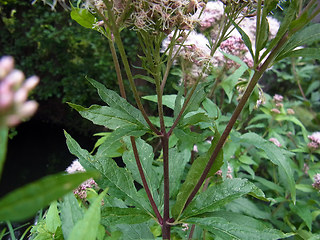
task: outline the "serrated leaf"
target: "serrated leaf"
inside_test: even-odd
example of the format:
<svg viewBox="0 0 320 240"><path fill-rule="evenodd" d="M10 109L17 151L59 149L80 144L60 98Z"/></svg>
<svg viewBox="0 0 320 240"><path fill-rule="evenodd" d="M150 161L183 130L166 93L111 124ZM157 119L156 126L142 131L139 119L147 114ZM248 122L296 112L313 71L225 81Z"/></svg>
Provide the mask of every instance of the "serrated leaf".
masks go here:
<svg viewBox="0 0 320 240"><path fill-rule="evenodd" d="M77 222L73 229L72 230L69 235L68 240L82 240L95 239L98 235L100 222L101 214L100 210L101 206L101 202L107 191L107 189L106 189L97 197L86 212L81 220Z"/></svg>
<svg viewBox="0 0 320 240"><path fill-rule="evenodd" d="M71 231L77 222L83 218L83 211L80 207L78 202L73 193L71 193L66 195L63 199L62 203L60 205L62 228L64 239L68 239L68 237Z"/></svg>
<svg viewBox="0 0 320 240"><path fill-rule="evenodd" d="M231 202L226 205L226 209L229 211L238 213L245 214L245 215L260 219L271 219L271 211L268 205L263 205L264 209L260 209L258 204L246 198L242 197L240 198L235 200Z"/></svg>
<svg viewBox="0 0 320 240"><path fill-rule="evenodd" d="M168 107L169 108L173 110L174 108L175 102L177 95L163 95L162 97L162 101L163 105ZM148 96L144 96L141 98L152 102L158 103L156 102L158 102L157 97L157 95L150 95Z"/></svg>
<svg viewBox="0 0 320 240"><path fill-rule="evenodd" d="M147 223L141 223L139 224L118 224L117 227L122 232L125 237L123 240L146 240L146 239L150 240L155 239Z"/></svg>
<svg viewBox="0 0 320 240"><path fill-rule="evenodd" d="M200 141L203 140L204 137L201 135L197 133L193 132L191 132L190 128L183 129L177 128L175 128L173 132L174 132L175 136L180 140L179 150L182 150L187 149L191 151L193 148L194 144L195 144Z"/></svg>
<svg viewBox="0 0 320 240"><path fill-rule="evenodd" d="M290 236L293 234L285 234L278 230L269 227L262 222L250 217L230 212L220 211L216 212L196 218L197 217L187 219L184 223L194 224L203 228L213 233L217 236L225 240L253 240L251 239L260 240L275 240L285 238Z"/></svg>
<svg viewBox="0 0 320 240"><path fill-rule="evenodd" d="M58 210L57 205L57 201L55 201L51 203L47 213L46 216L45 220L46 222L46 226L49 232L54 233L56 232L57 228L61 226L61 221L60 219Z"/></svg>
<svg viewBox="0 0 320 240"><path fill-rule="evenodd" d="M183 127L184 127L197 124L201 122L205 122L210 123L213 121L203 112L197 112L197 113L190 115L190 113L182 119L179 123L180 126ZM192 111L191 113L193 113Z"/></svg>
<svg viewBox="0 0 320 240"><path fill-rule="evenodd" d="M232 23L240 34L242 39L249 51L252 57L253 60L254 58L254 54L252 48L252 44L250 39L248 35L241 29L239 25L234 22L231 18L228 19L230 19Z"/></svg>
<svg viewBox="0 0 320 240"><path fill-rule="evenodd" d="M92 29L94 25L96 22L96 18L92 15L88 9L82 8L76 8L71 5L72 6L72 10L70 14L72 19L76 21L77 23L86 28Z"/></svg>
<svg viewBox="0 0 320 240"><path fill-rule="evenodd" d="M282 21L278 31L275 37L269 44L266 50L262 55L260 59L264 59L273 48L277 45L279 41L287 31L293 19L295 19L297 11L298 11L297 1L295 0L294 1L290 1L290 4L288 9L286 9L284 18Z"/></svg>
<svg viewBox="0 0 320 240"><path fill-rule="evenodd" d="M283 58L283 56L297 47L310 44L312 43L320 40L320 23L316 23L309 26L299 31L293 35L285 46L278 55L276 59L276 61Z"/></svg>
<svg viewBox="0 0 320 240"><path fill-rule="evenodd" d="M114 155L121 145L121 141L123 137L128 136L140 137L146 133L146 130L140 128L140 129L135 126L131 125L129 125L119 128L118 128L110 134L108 138L100 145L96 154L96 158L105 157L110 157Z"/></svg>
<svg viewBox="0 0 320 240"><path fill-rule="evenodd" d="M121 224L136 224L145 222L151 219L151 216L143 212L139 209L135 208L126 208L108 207L104 207L106 208L102 208L101 217L101 223L107 226Z"/></svg>
<svg viewBox="0 0 320 240"><path fill-rule="evenodd" d="M308 139L307 135L308 135L307 131L305 127L295 116L281 115L277 115L275 118L275 120L280 121L290 121L299 126L300 126L304 137L304 140L307 141Z"/></svg>
<svg viewBox="0 0 320 240"><path fill-rule="evenodd" d="M206 96L204 89L204 88L209 84L204 82L199 84L198 85L195 90L192 96L191 97L187 107L186 108L182 116L185 116L187 113L198 110L201 103L202 103ZM190 93L189 91L188 96Z"/></svg>
<svg viewBox="0 0 320 240"><path fill-rule="evenodd" d="M98 93L101 99L105 102L111 107L118 110L126 113L130 116L131 116L143 125L148 128L148 125L142 115L140 111L127 102L125 99L120 96L115 92L106 88L104 85L90 78L86 78L98 91Z"/></svg>
<svg viewBox="0 0 320 240"><path fill-rule="evenodd" d="M191 152L187 150L180 152L175 148L171 148L170 150L169 148L169 174L170 180L169 184L170 194L170 198L174 198L177 194L179 190L179 189L186 165L190 159L191 155Z"/></svg>
<svg viewBox="0 0 320 240"><path fill-rule="evenodd" d="M78 111L82 117L87 119L93 122L94 124L104 126L110 129L114 129L125 126L129 125L133 125L137 127L142 128L145 126L131 116L127 114L127 113L117 109L105 106L93 105L89 107L91 108L85 108L79 105L68 103L71 107Z"/></svg>
<svg viewBox="0 0 320 240"><path fill-rule="evenodd" d="M277 61L279 61L282 59L289 57L304 57L309 58L316 59L320 60L320 49L318 48L303 48L301 49L293 50L286 53L282 55L277 58Z"/></svg>
<svg viewBox="0 0 320 240"><path fill-rule="evenodd" d="M248 70L248 66L238 57L233 55L222 52L221 52L224 56L234 61L239 64L240 64L240 67L233 72L232 74L222 81L220 85L224 90L228 97L230 103L232 98L233 92L238 81L241 76Z"/></svg>
<svg viewBox="0 0 320 240"><path fill-rule="evenodd" d="M156 173L154 170L152 165L154 158L153 148L143 140L139 138L135 139L135 140L139 157L141 164L148 186L155 201L158 206L159 202L159 197L158 190L160 182ZM135 159L130 139L126 137L124 140L128 150L123 154L123 160L126 165L126 167L132 174L134 180L143 185L141 178Z"/></svg>
<svg viewBox="0 0 320 240"><path fill-rule="evenodd" d="M153 78L152 77L139 74L136 75L135 74L133 78L136 79L142 79L154 84L155 84L155 82Z"/></svg>
<svg viewBox="0 0 320 240"><path fill-rule="evenodd" d="M46 206L51 202L55 200L76 188L83 182L89 178L99 176L94 172L87 172L81 173L67 175L63 174L57 174L45 177L37 181L20 188L12 192L1 198L0 203L0 220L20 221L28 218L32 216L40 209Z"/></svg>
<svg viewBox="0 0 320 240"><path fill-rule="evenodd" d="M296 200L296 192L292 169L284 154L284 151L282 150L274 144L264 139L258 135L254 133L247 133L243 135L242 135L240 140L242 143L251 144L256 147L262 150L266 153L267 158L279 167L284 174L284 178L286 181L288 185L291 195L293 202L297 201Z"/></svg>
<svg viewBox="0 0 320 240"><path fill-rule="evenodd" d="M197 158L193 163L186 177L185 181L182 185L177 195L177 199L175 203L172 208L171 212L176 221L180 216L184 208L186 202L189 196L193 190L205 168L217 144L220 137L219 133L216 128L214 138L212 141L211 146L207 153ZM213 175L219 170L223 163L223 152L221 149L212 166L208 175L206 176L208 177Z"/></svg>
<svg viewBox="0 0 320 240"><path fill-rule="evenodd" d="M291 203L289 206L292 212L296 213L305 223L307 226L310 232L312 232L312 216L311 212L309 208L306 204L303 204L299 202L298 202L294 205Z"/></svg>
<svg viewBox="0 0 320 240"><path fill-rule="evenodd" d="M218 106L214 103L208 98L206 98L202 103L204 109L207 113L210 118L212 118L217 119L220 115L221 117L221 112Z"/></svg>
<svg viewBox="0 0 320 240"><path fill-rule="evenodd" d="M93 157L86 150L82 149L79 145L70 135L65 132L67 140L67 144L70 152L76 156L77 156L82 166L86 169L95 169L101 173L102 178L97 180L98 185L102 188L110 187L109 192L111 195L114 194L118 197L124 197L128 199L139 208L143 209L147 212L152 212L150 205L143 199L138 195L131 175L126 169L118 167L114 160L106 157L102 155Z"/></svg>
<svg viewBox="0 0 320 240"><path fill-rule="evenodd" d="M189 205L185 210L182 215L182 219L187 218L204 213L208 212L212 212L216 210L230 202L244 195L254 191L257 191L257 187L252 183L245 179L236 178L234 179L227 179L221 183L210 187L205 191L198 194Z"/></svg>
<svg viewBox="0 0 320 240"><path fill-rule="evenodd" d="M176 119L180 111L181 111L182 105L184 101L183 92L184 94L184 88L183 86L179 86L178 91L177 97L176 97L174 105L174 119Z"/></svg>

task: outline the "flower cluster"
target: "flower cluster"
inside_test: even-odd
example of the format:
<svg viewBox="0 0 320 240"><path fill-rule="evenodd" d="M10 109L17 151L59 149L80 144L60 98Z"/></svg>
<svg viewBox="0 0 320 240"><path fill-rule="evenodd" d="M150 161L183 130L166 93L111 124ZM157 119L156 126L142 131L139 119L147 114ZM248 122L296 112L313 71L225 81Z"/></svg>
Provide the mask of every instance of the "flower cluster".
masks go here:
<svg viewBox="0 0 320 240"><path fill-rule="evenodd" d="M282 109L284 105L283 104L283 96L279 95L280 94L275 94L273 98L273 101L276 107L271 109L270 111L273 113L278 114L282 113L281 112L280 110ZM292 115L295 114L294 110L291 108L287 108L286 112L288 115Z"/></svg>
<svg viewBox="0 0 320 240"><path fill-rule="evenodd" d="M312 185L314 188L320 191L320 173L319 173L315 175L314 178L314 183Z"/></svg>
<svg viewBox="0 0 320 240"><path fill-rule="evenodd" d="M81 199L86 199L87 197L87 190L90 189L97 189L98 187L97 183L91 178L82 183L80 186L73 191L74 194ZM66 169L66 172L70 174L78 172L85 172L85 170L78 160L74 160L70 166Z"/></svg>
<svg viewBox="0 0 320 240"><path fill-rule="evenodd" d="M320 132L314 132L313 134L308 136L308 137L310 141L310 143L308 143L308 147L313 150L315 150L319 148L320 148Z"/></svg>
<svg viewBox="0 0 320 240"><path fill-rule="evenodd" d="M232 179L233 178L232 173L233 171L230 165L228 165L227 171L226 178ZM222 177L222 170L221 169L219 170L214 174L221 177Z"/></svg>
<svg viewBox="0 0 320 240"><path fill-rule="evenodd" d="M37 109L38 105L36 101L31 100L27 101L28 95L31 90L35 88L39 81L39 77L33 76L24 81L25 77L22 71L14 69L14 58L7 56L0 58L0 126L3 125L11 127L15 126L20 123L24 119L30 117L34 114Z"/></svg>
<svg viewBox="0 0 320 240"><path fill-rule="evenodd" d="M179 29L192 29L195 20L193 16L199 7L202 7L206 4L201 0L180 0L176 1L166 0L134 0L130 2L122 0L113 1L113 12L118 19L121 17L125 10L130 9L131 14L128 15L127 19L123 19L123 25L129 26L133 26L134 29L155 32L159 30L163 32L169 33L176 27ZM102 14L104 14L106 7L102 0L91 0L90 3ZM130 7L126 5L130 3Z"/></svg>

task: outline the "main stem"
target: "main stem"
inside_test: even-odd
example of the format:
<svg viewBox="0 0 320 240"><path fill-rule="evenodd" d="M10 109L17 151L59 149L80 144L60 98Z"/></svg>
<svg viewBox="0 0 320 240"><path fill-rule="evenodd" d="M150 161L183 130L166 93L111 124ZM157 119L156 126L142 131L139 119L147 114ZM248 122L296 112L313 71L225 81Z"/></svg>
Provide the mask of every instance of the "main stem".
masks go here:
<svg viewBox="0 0 320 240"><path fill-rule="evenodd" d="M161 139L162 144L163 148L163 161L164 181L164 211L163 218L162 235L163 239L170 239L170 231L171 225L167 223L169 223L170 216L169 215L169 192L170 194L169 187L169 150L168 143L169 137L166 133Z"/></svg>

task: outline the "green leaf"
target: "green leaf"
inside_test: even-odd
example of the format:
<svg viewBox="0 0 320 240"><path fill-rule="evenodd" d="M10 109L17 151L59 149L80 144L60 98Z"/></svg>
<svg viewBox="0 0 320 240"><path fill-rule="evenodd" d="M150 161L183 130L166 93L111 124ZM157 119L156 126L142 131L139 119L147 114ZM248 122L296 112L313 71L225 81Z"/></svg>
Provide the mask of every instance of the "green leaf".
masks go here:
<svg viewBox="0 0 320 240"><path fill-rule="evenodd" d="M215 119L219 118L220 115L221 117L221 112L218 106L214 103L208 98L206 98L202 103L204 109L207 113L210 118L214 118Z"/></svg>
<svg viewBox="0 0 320 240"><path fill-rule="evenodd" d="M104 85L90 78L86 78L98 91L100 98L110 106L111 108L118 109L119 111L127 113L127 115L131 116L143 125L147 127L148 127L148 125L142 115L140 111L127 102L125 99L120 96L115 92L106 88Z"/></svg>
<svg viewBox="0 0 320 240"><path fill-rule="evenodd" d="M187 218L204 213L208 212L212 212L218 209L228 203L242 196L251 192L258 192L257 187L252 183L245 179L236 178L234 179L227 179L223 182L219 184L211 186L205 191L198 194L189 205L182 214L182 219Z"/></svg>
<svg viewBox="0 0 320 240"><path fill-rule="evenodd" d="M101 214L100 212L101 202L107 191L107 189L105 189L95 200L90 206L88 210L86 212L81 220L77 222L73 229L72 230L69 235L68 240L83 240L94 239L98 236Z"/></svg>
<svg viewBox="0 0 320 240"><path fill-rule="evenodd" d="M269 190L272 190L278 192L276 193L284 194L284 188L275 183L265 179L258 176L255 176L254 180L255 180L260 183L264 186Z"/></svg>
<svg viewBox="0 0 320 240"><path fill-rule="evenodd" d="M239 64L240 64L240 67L233 72L232 74L222 81L221 86L224 90L228 97L230 103L232 98L233 92L238 81L241 76L248 70L248 66L238 57L233 55L222 52L221 52L224 56L234 61Z"/></svg>
<svg viewBox="0 0 320 240"><path fill-rule="evenodd" d="M188 113L193 111L197 111L198 110L201 103L202 103L206 96L204 89L209 83L207 83L203 82L205 83L200 83L196 88L192 96L191 97L187 107L186 108L182 116L182 117L186 115ZM190 93L189 91L188 96Z"/></svg>
<svg viewBox="0 0 320 240"><path fill-rule="evenodd" d="M290 121L299 126L300 126L304 137L304 139L307 143L308 140L308 136L307 138L308 134L307 131L305 127L295 116L281 115L277 115L275 118L275 120L280 121Z"/></svg>
<svg viewBox="0 0 320 240"><path fill-rule="evenodd" d="M154 239L154 237L147 223L141 223L139 224L118 224L117 227L123 234L123 236L125 236L124 240L149 240Z"/></svg>
<svg viewBox="0 0 320 240"><path fill-rule="evenodd" d="M5 160L6 156L7 147L8 133L8 128L6 127L1 127L0 125L0 180L1 178L1 177Z"/></svg>
<svg viewBox="0 0 320 240"><path fill-rule="evenodd" d="M118 128L110 134L108 138L100 145L96 154L96 158L103 157L110 157L114 155L122 144L121 141L123 137L128 136L140 137L146 133L146 130L137 128L136 126L130 125L131 126L126 126L119 128Z"/></svg>
<svg viewBox="0 0 320 240"><path fill-rule="evenodd" d="M162 97L162 101L163 105L164 105L173 110L175 105L175 102L177 95L163 95ZM157 97L157 95L151 95L147 96L143 96L142 99L143 99L157 103L158 102Z"/></svg>
<svg viewBox="0 0 320 240"><path fill-rule="evenodd" d="M294 205L291 203L289 206L292 212L296 213L305 223L311 232L312 232L312 215L310 210L306 203L304 204L300 202L298 202Z"/></svg>
<svg viewBox="0 0 320 240"><path fill-rule="evenodd" d="M195 112L190 112L189 114L182 119L179 123L180 126L183 127L189 126L192 125L196 125L198 123L202 122L206 122L210 123L213 121L203 112L199 112L193 113Z"/></svg>
<svg viewBox="0 0 320 240"><path fill-rule="evenodd" d="M70 152L76 156L77 156L82 166L86 169L95 169L101 173L102 178L95 181L102 188L109 187L109 194L114 195L118 197L125 197L138 207L148 212L152 212L151 208L148 202L147 202L138 195L131 175L126 169L118 167L114 160L106 157L102 155L100 156L96 155L95 157L91 156L86 150L82 149L79 145L70 135L65 132L67 140L67 144Z"/></svg>
<svg viewBox="0 0 320 240"><path fill-rule="evenodd" d="M121 224L136 224L145 222L151 219L151 216L143 212L139 209L135 208L128 208L108 207L104 207L103 209L102 207L101 220L102 224L106 225L107 226Z"/></svg>
<svg viewBox="0 0 320 240"><path fill-rule="evenodd" d="M37 181L27 185L14 191L3 197L0 201L0 220L4 220L17 221L24 220L32 216L40 209L46 206L51 202L71 191L77 187L88 178L95 177L99 176L94 172L86 172L84 173L80 173L67 175L63 174L58 174L45 177Z"/></svg>
<svg viewBox="0 0 320 240"><path fill-rule="evenodd" d="M214 234L222 239L227 240L253 240L251 239L260 240L275 240L288 237L293 234L285 234L278 230L269 227L262 222L250 217L231 212L219 211L200 217L196 217L188 219L184 222L190 224L194 224L203 228Z"/></svg>
<svg viewBox="0 0 320 240"><path fill-rule="evenodd" d="M153 78L152 77L139 74L136 75L135 74L133 78L136 79L142 79L154 84L155 84L155 82Z"/></svg>
<svg viewBox="0 0 320 240"><path fill-rule="evenodd" d="M82 219L84 214L82 209L80 207L78 202L73 193L72 193L65 195L62 202L60 205L62 228L64 239L68 239L69 235L71 231L78 221Z"/></svg>
<svg viewBox="0 0 320 240"><path fill-rule="evenodd" d="M72 19L76 21L77 23L86 28L92 29L97 20L96 19L90 12L88 9L82 8L76 8L71 5L72 6L72 10L70 14Z"/></svg>
<svg viewBox="0 0 320 240"><path fill-rule="evenodd" d="M226 207L227 210L233 212L245 214L245 215L260 219L271 219L271 212L269 206L263 204L264 208L260 209L258 204L246 198L242 197L240 198L235 200L227 204Z"/></svg>
<svg viewBox="0 0 320 240"><path fill-rule="evenodd" d="M154 158L153 148L143 140L139 138L135 139L135 140L139 157L144 174L149 188L154 199L157 204L159 204L159 198L158 189L160 185L160 181L155 171L154 170L152 165ZM141 178L135 159L130 139L126 137L124 140L127 147L128 151L124 152L123 156L123 160L126 165L126 167L132 174L134 180L143 185Z"/></svg>
<svg viewBox="0 0 320 240"><path fill-rule="evenodd" d="M173 217L177 220L180 216L183 210L187 200L189 196L193 190L205 168L220 138L219 132L215 128L215 135L210 148L206 154L199 157L194 161L186 177L185 181L182 185L178 194L177 195L177 199L171 210ZM211 168L209 174L206 176L208 177L213 175L219 170L223 163L223 153L222 149L221 149Z"/></svg>
<svg viewBox="0 0 320 240"><path fill-rule="evenodd" d="M204 138L203 136L197 133L193 132L191 132L190 128L181 129L179 128L175 128L173 132L174 132L175 136L181 141L179 141L181 145L179 146L179 150L182 150L187 149L191 151L193 148L194 144L195 144L198 142L203 140Z"/></svg>
<svg viewBox="0 0 320 240"><path fill-rule="evenodd" d="M320 40L320 23L316 23L309 26L294 34L290 39L286 45L281 51L276 59L276 61L282 59L284 55L288 54L289 52L293 50L297 47L307 45L315 42Z"/></svg>
<svg viewBox="0 0 320 240"><path fill-rule="evenodd" d="M293 50L286 53L277 58L278 61L285 58L290 57L304 57L309 58L316 59L320 60L320 49L318 48L303 48L301 49Z"/></svg>
<svg viewBox="0 0 320 240"><path fill-rule="evenodd" d="M232 23L241 35L241 37L243 41L247 47L252 57L253 60L254 58L254 54L252 48L252 44L250 39L246 33L240 28L238 24L237 24L230 18L228 19L230 19Z"/></svg>
<svg viewBox="0 0 320 240"><path fill-rule="evenodd" d="M275 37L269 44L266 50L262 55L260 59L263 60L269 53L278 43L283 36L287 31L293 19L295 19L296 15L296 14L299 9L298 4L297 6L298 1L294 0L289 2L291 3L290 4L288 9L286 9L284 18L281 22L281 24L277 33Z"/></svg>
<svg viewBox="0 0 320 240"><path fill-rule="evenodd" d="M49 232L54 233L56 232L57 228L61 226L61 221L60 219L58 210L57 205L57 201L55 201L51 203L45 219L47 228Z"/></svg>
<svg viewBox="0 0 320 240"><path fill-rule="evenodd" d="M283 176L287 183L290 191L293 202L297 201L296 200L296 192L292 169L289 163L286 158L285 153L285 152L274 144L264 139L258 135L254 133L247 133L243 135L242 134L240 142L242 143L251 144L258 148L259 149L263 150L268 158L272 162L277 165L284 174L284 176Z"/></svg>
<svg viewBox="0 0 320 240"><path fill-rule="evenodd" d="M177 194L179 190L186 165L190 159L191 155L191 152L187 150L180 152L175 148L171 148L170 150L169 148L169 174L170 180L169 184L170 194L170 198L174 198Z"/></svg>
<svg viewBox="0 0 320 240"><path fill-rule="evenodd" d="M257 50L260 52L266 45L268 40L269 34L269 24L267 18L264 16L262 16L261 21L259 36L259 39L257 41ZM264 7L263 9L265 9Z"/></svg>
<svg viewBox="0 0 320 240"><path fill-rule="evenodd" d="M117 129L117 128L129 125L133 125L137 127L142 128L145 126L142 124L133 117L128 114L127 113L117 109L105 106L93 105L89 108L85 108L79 105L68 103L69 105L70 106L79 112L81 116L93 122L94 124L104 126L110 129Z"/></svg>

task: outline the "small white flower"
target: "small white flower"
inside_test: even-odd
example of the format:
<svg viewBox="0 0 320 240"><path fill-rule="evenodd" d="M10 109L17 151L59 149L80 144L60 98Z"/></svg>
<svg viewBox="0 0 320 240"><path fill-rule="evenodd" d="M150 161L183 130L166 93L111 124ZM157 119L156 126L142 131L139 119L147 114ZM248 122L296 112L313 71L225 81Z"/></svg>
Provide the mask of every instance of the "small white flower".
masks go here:
<svg viewBox="0 0 320 240"><path fill-rule="evenodd" d="M74 160L72 163L66 170L69 174L79 172L85 172L85 170L78 160Z"/></svg>

